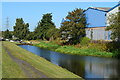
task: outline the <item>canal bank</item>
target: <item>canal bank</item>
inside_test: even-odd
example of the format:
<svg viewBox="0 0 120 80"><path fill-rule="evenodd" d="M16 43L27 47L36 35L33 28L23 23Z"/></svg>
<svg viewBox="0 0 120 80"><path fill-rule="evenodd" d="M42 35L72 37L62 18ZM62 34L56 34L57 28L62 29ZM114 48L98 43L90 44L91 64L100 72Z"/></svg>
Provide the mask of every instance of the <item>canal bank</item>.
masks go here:
<svg viewBox="0 0 120 80"><path fill-rule="evenodd" d="M41 48L35 46L27 45L18 45L21 47L31 52L48 60L54 64L55 64L64 68L65 68L70 71L84 78L84 79L95 78L101 78L99 79L107 78L111 78L109 79L114 78L112 79L116 78L120 78L120 71L119 66L120 68L120 62L119 64L120 60L118 59L111 58L99 57L87 56L73 55L65 54L56 52Z"/></svg>
<svg viewBox="0 0 120 80"><path fill-rule="evenodd" d="M106 57L113 57L114 53L110 52L107 52L99 49L98 47L100 46L101 47L100 45L95 45L97 44L93 45L93 44L88 47L89 46L83 46L83 48L74 47L76 46L74 45L61 45L63 46L54 43L48 42L47 43L43 41L39 42L41 43L35 44L33 45L35 46L46 49L51 50L57 52L64 53L65 54L76 55L87 56L91 56Z"/></svg>
<svg viewBox="0 0 120 80"><path fill-rule="evenodd" d="M11 55L18 59L22 60L28 63L33 67L44 74L45 75L49 78L78 78L82 80L82 78L76 75L71 72L68 71L68 70L61 68L61 67L54 64L53 64L45 59L34 54L16 45L12 43L8 42L3 42L4 47L11 53ZM7 73L9 74L12 72Z"/></svg>

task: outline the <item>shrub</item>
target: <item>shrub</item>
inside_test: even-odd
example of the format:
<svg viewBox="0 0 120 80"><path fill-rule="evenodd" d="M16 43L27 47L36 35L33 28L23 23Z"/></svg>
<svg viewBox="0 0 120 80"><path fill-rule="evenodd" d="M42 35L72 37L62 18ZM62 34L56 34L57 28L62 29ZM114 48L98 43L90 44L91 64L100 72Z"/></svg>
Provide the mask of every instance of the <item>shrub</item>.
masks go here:
<svg viewBox="0 0 120 80"><path fill-rule="evenodd" d="M106 51L109 52L109 47L108 49L107 45L109 42L108 41L98 40L92 40L91 43L90 42L88 47L90 48L94 48L98 49L102 51Z"/></svg>
<svg viewBox="0 0 120 80"><path fill-rule="evenodd" d="M113 50L119 49L120 51L120 42L110 42L106 44L107 50L108 48L110 52L115 51Z"/></svg>
<svg viewBox="0 0 120 80"><path fill-rule="evenodd" d="M56 40L52 40L51 43L57 44L63 46L66 41L65 40L57 39Z"/></svg>
<svg viewBox="0 0 120 80"><path fill-rule="evenodd" d="M76 49L77 48L81 48L81 46L79 42L78 44L74 45Z"/></svg>
<svg viewBox="0 0 120 80"><path fill-rule="evenodd" d="M80 39L80 44L83 45L88 45L91 39L88 38L88 37L84 37Z"/></svg>
<svg viewBox="0 0 120 80"><path fill-rule="evenodd" d="M113 52L113 57L120 59L120 50L118 49L115 50L111 52Z"/></svg>

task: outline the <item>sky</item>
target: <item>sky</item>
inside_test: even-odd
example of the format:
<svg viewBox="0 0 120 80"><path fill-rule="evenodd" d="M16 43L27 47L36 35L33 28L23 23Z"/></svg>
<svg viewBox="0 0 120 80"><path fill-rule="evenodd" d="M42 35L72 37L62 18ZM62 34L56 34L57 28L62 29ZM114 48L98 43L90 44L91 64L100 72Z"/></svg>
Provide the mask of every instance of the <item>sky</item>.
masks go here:
<svg viewBox="0 0 120 80"><path fill-rule="evenodd" d="M14 24L15 26L15 22L16 18L23 18L23 19L25 23L29 23L30 27L29 25L30 31L34 31L34 30L37 25L38 21L40 21L42 19L42 15L48 13L52 13L53 18L52 22L53 21L58 29L60 27L60 25L62 18L66 17L68 13L69 12L75 9L75 8L79 8L86 9L89 7L113 7L118 3L116 2L2 2L1 4L0 2L0 6L2 3L2 29L3 31L6 30L6 19L8 16L9 20L9 30L12 31L13 29ZM0 23L1 25L1 21Z"/></svg>
<svg viewBox="0 0 120 80"><path fill-rule="evenodd" d="M3 2L118 2L120 0L0 0Z"/></svg>

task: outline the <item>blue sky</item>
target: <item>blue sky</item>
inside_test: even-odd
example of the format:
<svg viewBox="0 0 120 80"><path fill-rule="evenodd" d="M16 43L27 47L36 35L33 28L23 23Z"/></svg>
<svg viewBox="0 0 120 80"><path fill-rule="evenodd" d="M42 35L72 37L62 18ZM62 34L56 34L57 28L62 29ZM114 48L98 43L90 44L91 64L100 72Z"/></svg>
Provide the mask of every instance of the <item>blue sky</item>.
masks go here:
<svg viewBox="0 0 120 80"><path fill-rule="evenodd" d="M53 17L53 22L55 23L56 27L60 27L60 25L62 18L64 18L68 13L70 11L75 10L73 9L78 8L87 9L89 7L112 7L116 5L118 3L116 2L2 2L2 29L5 30L6 30L5 23L6 25L6 18L9 17L9 26L10 24L9 30L13 30L13 25L14 27L16 18L23 18L23 19L25 23L29 23L30 24L29 29L30 27L30 31L33 31L36 26L38 21L41 20L43 14L50 13L52 13Z"/></svg>
<svg viewBox="0 0 120 80"><path fill-rule="evenodd" d="M0 0L3 2L118 2L120 0Z"/></svg>

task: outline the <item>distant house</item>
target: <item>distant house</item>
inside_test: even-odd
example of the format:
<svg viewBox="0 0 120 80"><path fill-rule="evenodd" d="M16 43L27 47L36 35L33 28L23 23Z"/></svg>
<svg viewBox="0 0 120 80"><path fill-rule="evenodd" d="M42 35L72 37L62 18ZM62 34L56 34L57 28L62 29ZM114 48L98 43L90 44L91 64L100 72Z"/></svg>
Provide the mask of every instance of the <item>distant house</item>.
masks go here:
<svg viewBox="0 0 120 80"><path fill-rule="evenodd" d="M109 31L105 31L106 25L106 14L110 8L98 7L89 7L84 13L86 14L86 18L88 26L86 28L86 37L87 37L93 40L110 40L110 33L109 35L110 32Z"/></svg>

